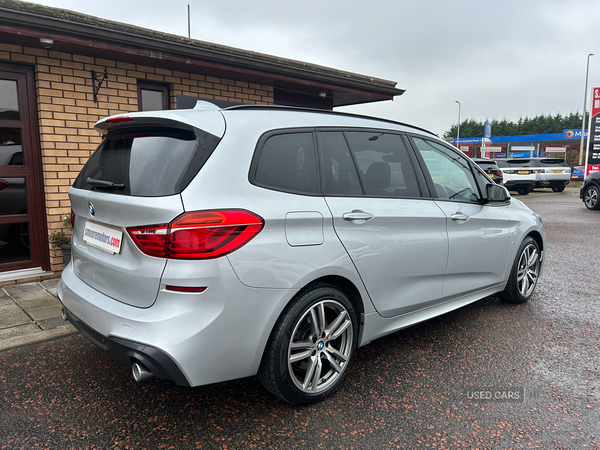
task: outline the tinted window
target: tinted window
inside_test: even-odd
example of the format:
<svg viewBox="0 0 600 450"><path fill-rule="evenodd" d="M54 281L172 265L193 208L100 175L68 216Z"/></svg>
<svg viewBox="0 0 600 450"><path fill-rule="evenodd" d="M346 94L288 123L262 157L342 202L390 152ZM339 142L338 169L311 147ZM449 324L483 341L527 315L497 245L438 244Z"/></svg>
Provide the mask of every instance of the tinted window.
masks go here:
<svg viewBox="0 0 600 450"><path fill-rule="evenodd" d="M491 170L497 170L498 166L495 161L475 160L473 161L480 167L486 171Z"/></svg>
<svg viewBox="0 0 600 450"><path fill-rule="evenodd" d="M528 159L511 159L513 160L508 160L506 161L507 167L538 167L539 165L540 164L536 164L534 160Z"/></svg>
<svg viewBox="0 0 600 450"><path fill-rule="evenodd" d="M540 160L541 167L568 167L568 166L564 160L559 158L549 158Z"/></svg>
<svg viewBox="0 0 600 450"><path fill-rule="evenodd" d="M357 163L365 194L369 196L417 197L421 195L413 168L401 137L395 134L376 132L352 132L344 133L351 150Z"/></svg>
<svg viewBox="0 0 600 450"><path fill-rule="evenodd" d="M414 141L423 159L433 181L438 197L444 199L456 200L472 202L477 202L480 197L478 188L471 168L466 158L453 150L441 144L424 139L414 138Z"/></svg>
<svg viewBox="0 0 600 450"><path fill-rule="evenodd" d="M316 158L312 133L290 133L270 136L259 149L254 178L254 182L261 186L278 190L310 194L320 193L318 181Z"/></svg>
<svg viewBox="0 0 600 450"><path fill-rule="evenodd" d="M101 190L116 194L149 197L178 194L186 187L208 158L218 143L218 138L205 132L197 131L165 128L137 128L109 133L84 167L74 184L76 188L91 190Z"/></svg>
<svg viewBox="0 0 600 450"><path fill-rule="evenodd" d="M342 132L319 132L319 144L323 161L324 181L324 191L326 195L362 195L362 190L357 171L344 136Z"/></svg>

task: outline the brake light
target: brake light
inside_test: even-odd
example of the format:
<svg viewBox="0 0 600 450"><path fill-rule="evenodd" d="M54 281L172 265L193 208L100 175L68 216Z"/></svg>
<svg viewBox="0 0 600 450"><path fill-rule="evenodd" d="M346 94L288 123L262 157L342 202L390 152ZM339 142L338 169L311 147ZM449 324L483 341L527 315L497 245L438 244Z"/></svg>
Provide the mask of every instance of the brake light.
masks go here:
<svg viewBox="0 0 600 450"><path fill-rule="evenodd" d="M71 215L70 218L71 228L74 229L75 219L75 214L72 209L71 211Z"/></svg>
<svg viewBox="0 0 600 450"><path fill-rule="evenodd" d="M246 210L216 210L184 213L169 224L126 228L129 234L139 249L144 253L152 256L175 259L211 259L224 256L240 248L260 233L265 224L262 218Z"/></svg>
<svg viewBox="0 0 600 450"><path fill-rule="evenodd" d="M8 187L9 185L9 184L6 180L0 179L0 191Z"/></svg>
<svg viewBox="0 0 600 450"><path fill-rule="evenodd" d="M116 116L118 117L108 118L106 121L107 124L113 124L127 122L131 122L134 120L128 116Z"/></svg>

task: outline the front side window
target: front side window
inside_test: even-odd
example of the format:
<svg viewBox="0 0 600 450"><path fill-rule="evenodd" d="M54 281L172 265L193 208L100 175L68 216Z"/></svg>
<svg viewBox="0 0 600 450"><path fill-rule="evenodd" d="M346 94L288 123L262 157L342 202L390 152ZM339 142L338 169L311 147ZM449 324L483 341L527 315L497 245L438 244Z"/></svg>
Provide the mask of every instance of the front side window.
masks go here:
<svg viewBox="0 0 600 450"><path fill-rule="evenodd" d="M471 167L466 158L447 147L434 141L412 137L431 177L438 197L444 199L463 201L477 203L480 199L480 194Z"/></svg>
<svg viewBox="0 0 600 450"><path fill-rule="evenodd" d="M318 183L318 175L315 150L312 132L300 132L272 135L260 144L253 166L253 182L260 186L282 191L309 194L317 194L321 192Z"/></svg>

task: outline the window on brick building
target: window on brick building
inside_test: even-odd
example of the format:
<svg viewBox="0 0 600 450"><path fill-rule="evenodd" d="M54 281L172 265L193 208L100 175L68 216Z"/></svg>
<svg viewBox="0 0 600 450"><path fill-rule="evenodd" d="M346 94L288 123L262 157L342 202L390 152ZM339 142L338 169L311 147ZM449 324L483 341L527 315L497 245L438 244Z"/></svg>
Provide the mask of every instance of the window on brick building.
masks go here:
<svg viewBox="0 0 600 450"><path fill-rule="evenodd" d="M138 89L138 105L139 111L147 111L164 110L169 109L169 86L165 84L146 82L148 81L138 81L137 87Z"/></svg>

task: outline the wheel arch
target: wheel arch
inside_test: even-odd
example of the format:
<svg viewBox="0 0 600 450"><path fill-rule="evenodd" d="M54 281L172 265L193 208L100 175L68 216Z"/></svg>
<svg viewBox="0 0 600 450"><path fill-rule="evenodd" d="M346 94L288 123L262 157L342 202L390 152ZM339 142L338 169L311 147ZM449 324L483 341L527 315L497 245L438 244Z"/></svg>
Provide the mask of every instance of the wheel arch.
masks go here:
<svg viewBox="0 0 600 450"><path fill-rule="evenodd" d="M268 328L261 339L256 353L254 366L252 372L256 374L266 351L268 340L281 316L285 310L302 292L319 284L328 284L335 287L343 292L348 298L356 310L358 322L358 342L360 342L364 328L362 319L365 308L364 302L370 299L364 299L355 283L343 276L339 275L325 275L314 279L307 283L303 286L294 290L294 294L290 296L288 300L280 305L272 319L268 321Z"/></svg>
<svg viewBox="0 0 600 450"><path fill-rule="evenodd" d="M544 247L544 241L541 235L538 231L532 231L526 236L529 236L533 238L535 240L539 247L542 252L545 250Z"/></svg>
<svg viewBox="0 0 600 450"><path fill-rule="evenodd" d="M337 288L346 294L356 309L358 319L363 314L365 309L362 297L358 289L353 282L339 275L329 275L314 280L305 286L303 289L309 288L317 284L322 283L329 284ZM359 326L361 325L359 319Z"/></svg>

